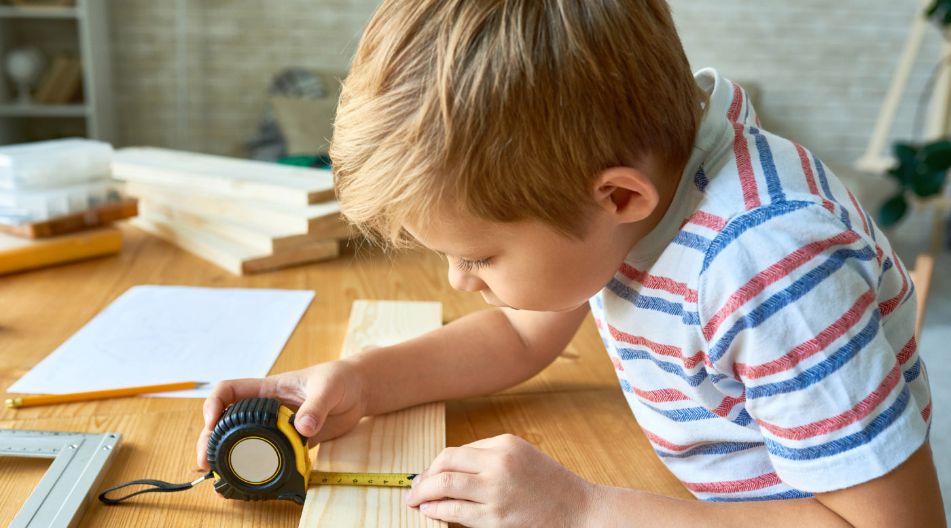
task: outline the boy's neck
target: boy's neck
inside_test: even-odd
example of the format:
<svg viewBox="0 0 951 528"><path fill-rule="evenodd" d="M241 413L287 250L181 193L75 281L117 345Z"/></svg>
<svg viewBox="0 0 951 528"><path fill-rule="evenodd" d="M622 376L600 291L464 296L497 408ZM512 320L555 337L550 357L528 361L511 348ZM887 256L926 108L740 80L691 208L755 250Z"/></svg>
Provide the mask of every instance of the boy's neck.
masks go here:
<svg viewBox="0 0 951 528"><path fill-rule="evenodd" d="M652 172L653 178L658 194L658 202L653 212L645 219L632 225L629 251L634 249L638 242L649 235L661 222L672 206L682 178L684 166L679 169L656 170Z"/></svg>

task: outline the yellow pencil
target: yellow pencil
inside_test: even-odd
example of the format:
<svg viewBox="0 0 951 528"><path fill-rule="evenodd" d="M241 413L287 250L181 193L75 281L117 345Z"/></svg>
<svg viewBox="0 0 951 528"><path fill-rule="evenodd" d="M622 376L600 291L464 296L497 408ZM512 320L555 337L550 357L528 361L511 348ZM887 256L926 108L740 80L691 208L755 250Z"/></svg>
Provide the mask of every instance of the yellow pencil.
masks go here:
<svg viewBox="0 0 951 528"><path fill-rule="evenodd" d="M15 397L6 399L5 403L8 408L17 408L51 404L74 402L122 397L152 393L194 389L203 386L206 382L180 382L174 383L112 389L77 393L40 395Z"/></svg>

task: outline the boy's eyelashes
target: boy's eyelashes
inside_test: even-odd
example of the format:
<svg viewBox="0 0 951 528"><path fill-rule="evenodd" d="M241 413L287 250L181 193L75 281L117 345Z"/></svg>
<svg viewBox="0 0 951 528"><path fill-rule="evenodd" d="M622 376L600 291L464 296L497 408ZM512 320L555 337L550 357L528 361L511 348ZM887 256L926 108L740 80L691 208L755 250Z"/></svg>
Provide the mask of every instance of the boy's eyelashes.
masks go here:
<svg viewBox="0 0 951 528"><path fill-rule="evenodd" d="M467 273L477 269L482 269L490 263L491 257L488 257L480 259L474 260L459 258L455 258L455 264L458 270L464 273Z"/></svg>

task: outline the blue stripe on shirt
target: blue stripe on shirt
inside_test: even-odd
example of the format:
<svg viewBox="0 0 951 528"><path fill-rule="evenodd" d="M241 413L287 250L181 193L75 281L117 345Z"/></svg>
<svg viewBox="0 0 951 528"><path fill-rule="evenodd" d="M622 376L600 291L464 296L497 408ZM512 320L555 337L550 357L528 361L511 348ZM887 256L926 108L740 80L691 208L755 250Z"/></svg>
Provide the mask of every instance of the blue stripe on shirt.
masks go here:
<svg viewBox="0 0 951 528"><path fill-rule="evenodd" d="M804 498L810 498L814 496L810 493L794 489L779 493L761 496L745 497L714 497L703 499L708 502L744 502L761 501L780 500Z"/></svg>
<svg viewBox="0 0 951 528"><path fill-rule="evenodd" d="M680 452L671 452L655 449L655 452L662 458L686 458L698 455L722 455L760 447L763 443L755 442L719 442L717 443L706 444Z"/></svg>
<svg viewBox="0 0 951 528"><path fill-rule="evenodd" d="M903 376L906 383L910 383L916 379L917 379L920 374L921 370L921 361L919 357L911 367L903 372Z"/></svg>
<svg viewBox="0 0 951 528"><path fill-rule="evenodd" d="M885 410L881 413L862 430L852 434L815 446L803 448L790 448L768 438L763 439L767 449L772 455L791 460L812 460L833 455L850 450L870 442L899 418L906 408L910 399L910 394L907 384L902 390L898 398Z"/></svg>
<svg viewBox="0 0 951 528"><path fill-rule="evenodd" d="M680 317L685 325L700 325L699 313L685 311L682 304L670 301L659 297L643 295L615 278L608 283L608 289L617 296L632 303L636 307L664 313L671 315Z"/></svg>
<svg viewBox="0 0 951 528"><path fill-rule="evenodd" d="M685 381L691 386L696 387L706 379L707 373L705 369L701 369L696 373L692 375L688 375L682 366L674 363L660 360L656 358L646 350L642 350L629 348L618 348L617 353L621 360L629 361L634 360L649 360L662 370L668 373L676 375Z"/></svg>
<svg viewBox="0 0 951 528"><path fill-rule="evenodd" d="M875 259L875 253L870 247L866 246L860 250L848 249L840 249L834 252L821 264L807 273L783 290L771 296L765 301L740 319L724 334L710 350L709 355L711 361L717 361L726 351L732 343L734 338L743 330L757 326L773 315L811 291L845 264L848 259L853 258L865 261Z"/></svg>
<svg viewBox="0 0 951 528"><path fill-rule="evenodd" d="M751 400L801 390L821 381L844 365L875 338L880 328L880 314L879 310L874 310L865 327L845 344L827 358L819 363L790 379L779 382L764 384L747 388L747 398Z"/></svg>
<svg viewBox="0 0 951 528"><path fill-rule="evenodd" d="M845 224L848 229L852 229L851 221L848 212L836 199L830 187L823 163L813 153L812 157L816 168L816 172L823 192L828 200L838 205L840 210L840 218L844 225Z"/></svg>
<svg viewBox="0 0 951 528"><path fill-rule="evenodd" d="M681 230L672 242L679 245L702 252L706 252L711 243L710 239L696 234Z"/></svg>
<svg viewBox="0 0 951 528"><path fill-rule="evenodd" d="M730 221L717 237L713 240L708 249L701 270L701 274L705 271L721 251L745 232L772 219L815 204L805 201L787 201L752 210Z"/></svg>
<svg viewBox="0 0 951 528"><path fill-rule="evenodd" d="M714 414L707 409L702 407L695 407L665 410L646 403L642 401L641 403L646 407L657 413L677 422L683 422L698 421L719 418Z"/></svg>
<svg viewBox="0 0 951 528"><path fill-rule="evenodd" d="M759 130L755 128L750 128L755 138L757 149L767 185L770 198L773 203L785 201L785 197L777 171L770 146L765 136L761 134Z"/></svg>

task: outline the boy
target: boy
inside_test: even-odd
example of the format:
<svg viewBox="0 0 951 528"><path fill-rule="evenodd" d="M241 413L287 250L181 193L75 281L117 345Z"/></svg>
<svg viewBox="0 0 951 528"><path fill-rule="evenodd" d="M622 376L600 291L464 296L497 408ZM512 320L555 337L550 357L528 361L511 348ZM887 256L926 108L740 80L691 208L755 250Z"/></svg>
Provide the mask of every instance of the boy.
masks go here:
<svg viewBox="0 0 951 528"><path fill-rule="evenodd" d="M477 396L510 387L539 372L565 348L590 307L631 408L662 460L701 501L683 501L585 482L521 439L504 435L445 450L407 492L406 503L433 518L475 526L727 525L734 526L943 526L942 503L927 441L931 407L926 375L914 342L914 293L907 274L886 240L851 195L816 158L800 146L762 131L741 88L710 69L692 75L663 0L386 0L368 26L343 89L332 148L339 200L346 217L370 236L396 247L414 242L447 255L451 286L480 294L499 309L472 314L410 342L260 380L236 380L220 384L205 404L206 430L197 444L201 466L208 432L226 404L242 397L273 396L299 407L296 428L317 442L343 434L362 417L430 401Z"/></svg>

